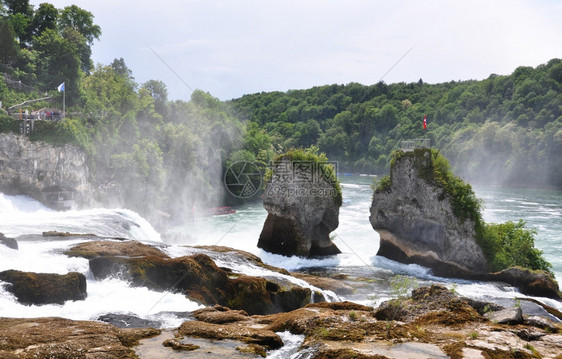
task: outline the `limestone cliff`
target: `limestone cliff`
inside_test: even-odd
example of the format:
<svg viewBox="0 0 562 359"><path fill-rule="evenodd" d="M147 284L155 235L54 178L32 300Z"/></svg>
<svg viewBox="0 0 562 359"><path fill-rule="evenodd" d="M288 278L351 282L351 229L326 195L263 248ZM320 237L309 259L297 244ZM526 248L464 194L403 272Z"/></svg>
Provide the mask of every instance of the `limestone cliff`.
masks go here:
<svg viewBox="0 0 562 359"><path fill-rule="evenodd" d="M11 194L27 194L44 203L50 205L48 197L49 193L63 190L67 193L72 193L74 201L78 203L84 203L89 201L89 188L88 179L89 173L85 153L77 147L69 145L60 146L38 141L34 143L24 136L1 133L0 138L0 191Z"/></svg>
<svg viewBox="0 0 562 359"><path fill-rule="evenodd" d="M339 208L341 204L341 194L336 184L331 183L330 179L321 175L322 168L311 162L297 164L289 158L284 158L275 164L271 181L267 184L263 197L263 205L269 213L259 238L258 247L272 253L290 256L294 255L307 257L319 255L329 255L341 253L330 238L329 234L339 226Z"/></svg>
<svg viewBox="0 0 562 359"><path fill-rule="evenodd" d="M377 254L395 260L406 263L415 263L432 268L435 274L446 276L464 276L470 274L487 272L487 261L480 247L476 242L475 223L468 218L460 218L454 211L452 199L443 187L423 175L434 170L430 149L418 149L413 152L408 152L396 159L391 167L390 184L375 191L370 212L370 221L373 227L380 235L380 248Z"/></svg>

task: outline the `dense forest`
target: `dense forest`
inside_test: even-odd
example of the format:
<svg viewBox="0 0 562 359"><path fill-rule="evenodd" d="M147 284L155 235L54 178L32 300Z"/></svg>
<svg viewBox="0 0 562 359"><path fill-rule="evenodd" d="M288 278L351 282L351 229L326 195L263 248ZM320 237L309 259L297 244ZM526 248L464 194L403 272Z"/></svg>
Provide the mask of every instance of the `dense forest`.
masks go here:
<svg viewBox="0 0 562 359"><path fill-rule="evenodd" d="M339 161L339 171L381 174L388 172L391 151L401 147L401 141L427 137L450 161L456 174L472 182L499 183L523 186L562 186L562 60L554 59L536 68L520 67L508 76L493 75L482 81L469 81L429 84L423 82L388 84L382 82L369 86L353 83L345 85L327 85L304 90L252 94L228 101L220 101L208 93L196 89L188 101L169 101L165 84L157 79L138 84L122 57L109 64L92 64L90 47L101 38L102 30L94 21L93 14L74 5L59 9L45 2L34 8L26 0L0 0L0 131L18 131L17 112L32 112L44 108L61 108L63 94L56 89L65 82L66 115L61 121L40 121L29 138L57 143L72 143L83 148L90 159L91 179L101 203L115 203L137 210L145 216L156 210L188 214L196 208L217 205L224 200L223 175L227 165L240 160L252 161L265 168L276 154L293 148L315 146L331 160ZM423 117L427 115L427 130L423 129Z"/></svg>
<svg viewBox="0 0 562 359"><path fill-rule="evenodd" d="M345 85L329 85L308 89L247 95L230 102L238 114L251 121L251 125L264 130L279 149L315 145L332 160L338 160L344 171L381 174L388 171L391 151L400 147L403 140L426 138L450 160L456 173L472 182L507 184L522 186L562 186L562 60L553 59L537 68L519 67L509 76L490 75L486 80L428 84L423 82L388 84L382 82L369 86L353 83ZM423 117L427 115L427 130L423 128Z"/></svg>

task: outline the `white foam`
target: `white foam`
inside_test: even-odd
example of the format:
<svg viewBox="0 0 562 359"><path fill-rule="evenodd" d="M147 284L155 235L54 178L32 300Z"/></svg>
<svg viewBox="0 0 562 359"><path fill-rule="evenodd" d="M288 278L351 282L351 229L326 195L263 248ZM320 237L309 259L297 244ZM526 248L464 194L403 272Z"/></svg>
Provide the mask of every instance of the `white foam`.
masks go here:
<svg viewBox="0 0 562 359"><path fill-rule="evenodd" d="M52 304L39 306L35 305L27 306L18 303L12 295L0 288L0 317L32 318L46 316L58 316L76 320L93 320L104 314L111 313L122 313L133 314L144 319L153 319L159 312L182 312L191 311L201 308L201 305L188 299L183 294L156 292L143 287L130 287L128 282L116 279L108 279L103 281L89 280L87 284L88 297L82 301L68 301L63 305ZM172 315L159 315L163 319L167 319L171 327L182 321Z"/></svg>

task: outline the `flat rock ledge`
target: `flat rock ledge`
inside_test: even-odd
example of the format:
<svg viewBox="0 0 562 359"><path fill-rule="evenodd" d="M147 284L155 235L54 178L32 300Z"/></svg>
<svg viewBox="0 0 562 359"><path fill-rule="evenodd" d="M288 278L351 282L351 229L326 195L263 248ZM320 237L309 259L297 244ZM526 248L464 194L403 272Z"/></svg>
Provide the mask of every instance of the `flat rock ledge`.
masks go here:
<svg viewBox="0 0 562 359"><path fill-rule="evenodd" d="M314 359L327 358L377 358L418 357L422 354L434 358L559 358L562 351L562 325L542 317L521 315L519 308L504 308L468 300L439 285L414 289L410 298L388 300L376 308L351 302L315 303L289 312L266 315L250 315L246 312L217 305L192 312L192 319L186 321L174 330L138 329L122 329L106 323L78 321L56 318L17 319L13 318L0 318L0 358L147 358L143 349L151 345L153 357L172 357L178 351L195 358L227 356L237 357L242 354L250 358L264 357L274 350L285 346L279 334L286 331L301 336L302 342L297 350L305 357Z"/></svg>
<svg viewBox="0 0 562 359"><path fill-rule="evenodd" d="M90 321L76 321L60 318L40 318L25 319L11 318L0 318L0 358L46 358L69 359L102 358L137 358L132 347L137 344L139 339L150 337L160 334L160 330L151 328L133 329L121 329L109 324Z"/></svg>

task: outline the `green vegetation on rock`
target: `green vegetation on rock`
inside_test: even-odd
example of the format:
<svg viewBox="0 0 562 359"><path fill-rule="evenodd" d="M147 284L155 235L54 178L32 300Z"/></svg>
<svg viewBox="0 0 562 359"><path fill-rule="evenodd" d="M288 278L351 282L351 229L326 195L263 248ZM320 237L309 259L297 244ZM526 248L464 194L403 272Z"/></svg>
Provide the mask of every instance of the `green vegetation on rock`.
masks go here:
<svg viewBox="0 0 562 359"><path fill-rule="evenodd" d="M533 270L543 270L549 272L553 266L542 257L542 251L534 247L534 237L537 233L536 229L531 229L525 228L525 221L520 219L518 222L509 221L501 224L485 224L484 235L485 240L480 243L485 254L490 253L492 270L497 271L511 267L521 267Z"/></svg>

